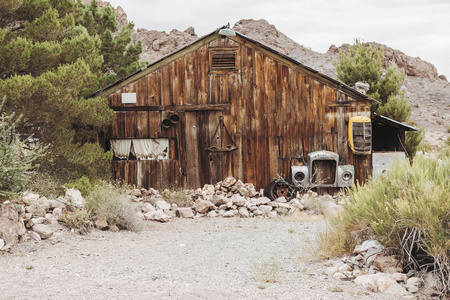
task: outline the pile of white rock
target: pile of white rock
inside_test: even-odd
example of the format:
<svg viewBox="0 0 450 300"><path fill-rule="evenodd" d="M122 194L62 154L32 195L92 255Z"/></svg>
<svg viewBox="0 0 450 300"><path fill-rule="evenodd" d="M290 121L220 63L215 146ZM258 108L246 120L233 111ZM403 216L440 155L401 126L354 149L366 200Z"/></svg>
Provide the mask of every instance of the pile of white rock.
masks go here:
<svg viewBox="0 0 450 300"><path fill-rule="evenodd" d="M393 255L386 255L386 250L377 240L368 240L356 246L352 254L345 256L338 260L329 260L326 264L327 268L325 272L328 276L332 277L338 280L351 281L371 292L377 292L390 294L407 299L415 299L419 292L421 295L434 296L438 296L439 284L437 278L431 273L423 273L412 271L406 274L402 272L401 264L397 256Z"/></svg>
<svg viewBox="0 0 450 300"><path fill-rule="evenodd" d="M245 183L232 177L228 178L214 185L206 184L202 189L179 191L171 191L167 190L160 192L152 188L148 189L132 189L129 200L135 204L137 215L143 220L149 220L161 222L168 222L171 218L230 217L239 217L243 218L258 217L276 218L283 215L328 213L338 209L337 198L327 195L321 196L311 190L289 201L283 196L273 201L257 192L253 184ZM0 250L7 250L13 244L29 240L38 240L50 238L55 232L63 229L60 223L64 221L64 214L75 209L82 210L85 201L78 189L68 189L64 197L49 199L30 192L25 192L18 201L6 202L0 205ZM115 231L119 230L116 225L110 224L104 219L98 217L90 223L99 229ZM178 201L180 197L184 201ZM72 229L77 233L77 229Z"/></svg>
<svg viewBox="0 0 450 300"><path fill-rule="evenodd" d="M304 194L300 194L295 198L289 201L284 197L280 197L272 201L268 198L261 195L255 188L253 184L245 183L230 176L224 180L214 185L206 184L203 188L184 192L191 199L190 203L184 207L179 207L175 204L168 204L172 201L166 196L167 201L161 196L160 192L151 188L149 190L141 189L137 189L133 192L139 203L140 213L142 219L166 222L171 218L176 217L189 218L212 217L240 217L244 218L255 217L261 217L276 218L279 216L305 213L327 213L339 209L339 205L336 203L337 199L329 195L319 196L316 192L309 191ZM170 194L166 190L165 195Z"/></svg>
<svg viewBox="0 0 450 300"><path fill-rule="evenodd" d="M0 250L5 251L9 250L12 245L29 240L39 241L43 239L47 239L62 228L58 221L63 217L63 211L69 206L82 206L84 201L79 190L69 189L66 193L65 197L60 197L56 199L48 199L45 197L40 197L39 194L27 192L23 194L19 202L13 202L7 201L0 206Z"/></svg>

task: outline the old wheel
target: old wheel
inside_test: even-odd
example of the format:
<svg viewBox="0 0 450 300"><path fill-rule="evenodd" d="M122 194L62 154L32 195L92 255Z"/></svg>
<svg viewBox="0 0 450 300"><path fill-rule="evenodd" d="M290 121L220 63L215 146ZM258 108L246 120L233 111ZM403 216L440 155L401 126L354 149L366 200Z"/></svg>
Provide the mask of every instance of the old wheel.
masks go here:
<svg viewBox="0 0 450 300"><path fill-rule="evenodd" d="M296 196L296 189L292 181L288 179L278 178L280 179L276 179L269 184L268 189L268 197L273 201L280 197L285 197L287 201L288 201L292 199Z"/></svg>

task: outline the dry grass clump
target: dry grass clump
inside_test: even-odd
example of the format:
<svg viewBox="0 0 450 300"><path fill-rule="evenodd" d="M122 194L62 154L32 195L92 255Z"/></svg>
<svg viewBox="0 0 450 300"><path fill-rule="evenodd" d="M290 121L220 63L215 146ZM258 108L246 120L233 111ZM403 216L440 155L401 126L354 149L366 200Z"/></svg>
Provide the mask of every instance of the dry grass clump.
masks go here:
<svg viewBox="0 0 450 300"><path fill-rule="evenodd" d="M64 190L63 186L65 182L65 179L54 175L52 175L46 172L37 172L36 174L32 175L31 179L27 184L25 188L26 190L31 191L37 193L42 196L52 196L54 199L61 195L64 195Z"/></svg>
<svg viewBox="0 0 450 300"><path fill-rule="evenodd" d="M91 212L83 208L78 208L70 206L63 209L63 215L60 221L64 223L69 227L75 229L79 233L83 234L87 232L92 226L91 217Z"/></svg>
<svg viewBox="0 0 450 300"><path fill-rule="evenodd" d="M142 229L142 222L136 213L135 207L126 188L124 187L119 187L103 182L95 186L87 198L85 203L86 209L90 211L96 217L105 219L108 223L109 227L115 225L120 228L135 231Z"/></svg>
<svg viewBox="0 0 450 300"><path fill-rule="evenodd" d="M395 163L387 174L364 186L356 186L349 191L349 199L341 213L337 216L330 219L330 225L327 232L323 233L319 239L324 255L339 255L345 252L352 251L354 246L361 241L368 238L375 238L387 247L396 249L402 257L404 269L431 270L441 278L443 296L450 293L450 233L450 157L443 155L438 159L427 158L418 154L411 165L408 160Z"/></svg>
<svg viewBox="0 0 450 300"><path fill-rule="evenodd" d="M189 207L193 205L192 200L185 190L175 189L171 189L167 188L160 192L160 193L162 197L163 197L165 201L171 204L175 204L179 207Z"/></svg>
<svg viewBox="0 0 450 300"><path fill-rule="evenodd" d="M272 258L271 259L262 261L259 262L254 264L254 272L256 279L263 282L264 283L273 283L277 282L276 278L282 269L281 263L276 259Z"/></svg>

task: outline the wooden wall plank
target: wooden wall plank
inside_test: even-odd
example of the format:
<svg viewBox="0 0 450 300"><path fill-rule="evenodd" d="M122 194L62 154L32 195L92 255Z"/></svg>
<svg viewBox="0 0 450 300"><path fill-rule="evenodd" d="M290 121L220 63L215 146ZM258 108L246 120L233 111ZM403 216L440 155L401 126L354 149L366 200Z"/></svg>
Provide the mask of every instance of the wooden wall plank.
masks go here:
<svg viewBox="0 0 450 300"><path fill-rule="evenodd" d="M208 47L204 46L196 51L196 66L197 74L195 74L197 82L198 82L197 87L198 87L197 94L197 98L198 104L205 104L209 103L209 90L210 90L209 86L210 82L209 77L209 52Z"/></svg>
<svg viewBox="0 0 450 300"><path fill-rule="evenodd" d="M123 123L125 127L124 131L126 132L124 134L125 138L132 138L136 137L136 112L124 112L123 115L124 118Z"/></svg>
<svg viewBox="0 0 450 300"><path fill-rule="evenodd" d="M136 82L136 105L148 105L148 82L145 76Z"/></svg>
<svg viewBox="0 0 450 300"><path fill-rule="evenodd" d="M165 106L172 105L173 105L172 99L173 99L172 91L171 74L171 65L169 65L161 69L161 102L160 104Z"/></svg>
<svg viewBox="0 0 450 300"><path fill-rule="evenodd" d="M185 115L186 125L185 129L186 143L186 163L187 183L188 187L193 188L197 188L201 186L200 178L199 159L199 150L197 145L198 135L197 112L186 112Z"/></svg>
<svg viewBox="0 0 450 300"><path fill-rule="evenodd" d="M149 112L147 111L137 111L136 114L136 137L139 138L148 138L150 134L149 133Z"/></svg>
<svg viewBox="0 0 450 300"><path fill-rule="evenodd" d="M185 59L185 65L184 74L184 98L185 104L197 104L195 93L195 53L191 53L187 55L186 55L184 59Z"/></svg>
<svg viewBox="0 0 450 300"><path fill-rule="evenodd" d="M224 146L223 140L224 132L218 127L220 120L220 112L207 112L205 116L204 122L208 122L203 124L204 128L204 133L203 137L204 141L204 149L210 146L216 146L220 147ZM220 181L224 179L223 177L224 171L223 173L225 153L223 152L211 152L203 150L205 155L204 159L208 160L207 161L207 166L208 170L204 170L205 175L209 177L208 183L215 183ZM203 145L199 147L199 151L203 151L202 150Z"/></svg>
<svg viewBox="0 0 450 300"><path fill-rule="evenodd" d="M148 119L149 123L148 127L149 129L149 137L151 138L155 138L159 137L161 130L161 112L155 111L148 111L149 115Z"/></svg>

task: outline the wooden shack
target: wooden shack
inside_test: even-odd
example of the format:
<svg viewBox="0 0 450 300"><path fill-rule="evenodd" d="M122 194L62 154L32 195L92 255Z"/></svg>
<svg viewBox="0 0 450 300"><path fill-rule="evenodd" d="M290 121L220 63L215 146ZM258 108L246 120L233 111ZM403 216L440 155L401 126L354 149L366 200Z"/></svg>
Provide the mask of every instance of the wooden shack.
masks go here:
<svg viewBox="0 0 450 300"><path fill-rule="evenodd" d="M366 182L372 173L372 155L354 155L348 145L348 119L353 116L371 116L370 107L377 102L340 82L316 71L258 42L238 33L234 36L220 35L219 29L211 33L97 92L96 95L105 96L116 113L115 122L105 134L105 149L114 149L116 157L113 163L114 177L139 187L182 186L196 188L208 183L215 183L231 176L253 184L259 189L265 189L278 173L290 178L290 166L305 164L308 153L319 150L326 150L338 153L340 163L354 165L356 181Z"/></svg>

